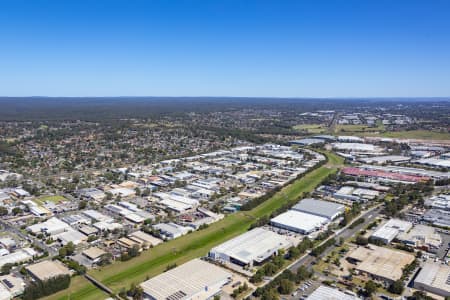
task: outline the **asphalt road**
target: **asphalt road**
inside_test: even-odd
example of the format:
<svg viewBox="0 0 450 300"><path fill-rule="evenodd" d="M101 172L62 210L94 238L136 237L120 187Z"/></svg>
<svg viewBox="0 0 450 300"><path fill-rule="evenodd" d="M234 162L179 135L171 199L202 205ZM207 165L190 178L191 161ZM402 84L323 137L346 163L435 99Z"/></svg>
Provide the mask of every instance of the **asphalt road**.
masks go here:
<svg viewBox="0 0 450 300"><path fill-rule="evenodd" d="M31 241L32 244L36 245L42 249L48 251L50 257L54 256L58 254L57 250L50 247L46 244L40 240L30 235L27 235L23 233L17 228L11 225L7 222L3 220L0 219L0 222L4 228L4 231L9 232L11 232L22 238L22 239Z"/></svg>
<svg viewBox="0 0 450 300"><path fill-rule="evenodd" d="M334 238L338 241L341 237L346 240L354 235L374 220L380 213L382 208L378 207L370 210L359 217L365 219L364 223L360 224L354 228L347 227L335 233ZM302 257L294 264L288 268L295 273L300 266L306 266L307 268L311 268L312 264L317 258L309 254ZM323 257L329 254L336 247L333 246L326 249L319 257Z"/></svg>

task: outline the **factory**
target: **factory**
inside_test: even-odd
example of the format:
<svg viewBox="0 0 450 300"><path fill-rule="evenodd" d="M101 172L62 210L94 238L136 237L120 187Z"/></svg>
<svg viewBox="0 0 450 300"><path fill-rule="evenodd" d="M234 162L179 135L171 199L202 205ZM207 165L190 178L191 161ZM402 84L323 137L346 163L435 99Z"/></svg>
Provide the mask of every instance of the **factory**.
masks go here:
<svg viewBox="0 0 450 300"><path fill-rule="evenodd" d="M292 210L314 215L325 218L331 221L335 219L345 211L345 207L344 205L322 200L320 200L309 198L307 198L300 201L299 203L292 207Z"/></svg>
<svg viewBox="0 0 450 300"><path fill-rule="evenodd" d="M375 240L379 240L385 244L389 244L401 233L405 233L409 231L412 227L412 223L398 219L391 219L381 226L372 234L370 238Z"/></svg>
<svg viewBox="0 0 450 300"><path fill-rule="evenodd" d="M326 143L325 142L323 139L315 138L306 138L298 140L293 140L289 142L291 146L292 145L307 146L322 144Z"/></svg>
<svg viewBox="0 0 450 300"><path fill-rule="evenodd" d="M4 255L0 256L0 268L5 265L8 264L18 264L33 260L33 257L37 255L38 254L34 249L30 248L21 248L23 249L19 249L14 252Z"/></svg>
<svg viewBox="0 0 450 300"><path fill-rule="evenodd" d="M429 179L438 180L446 179L450 178L450 172L443 172L418 168L407 167L397 166L384 166L366 165L361 166L365 169L369 170L398 173L402 175L422 177L429 181Z"/></svg>
<svg viewBox="0 0 450 300"><path fill-rule="evenodd" d="M350 186L343 186L337 191L333 194L333 197L337 199L349 201L354 202L365 202L369 200L373 200L379 196L380 192L379 191L370 189Z"/></svg>
<svg viewBox="0 0 450 300"><path fill-rule="evenodd" d="M48 235L55 235L67 231L70 227L68 224L54 217L53 217L44 222L35 224L27 227L27 231L28 231L34 234L43 233L47 234Z"/></svg>
<svg viewBox="0 0 450 300"><path fill-rule="evenodd" d="M424 264L424 265L417 276L414 281L414 288L419 290L424 291L444 297L450 296L450 266L438 263L428 262Z"/></svg>
<svg viewBox="0 0 450 300"><path fill-rule="evenodd" d="M243 266L253 266L255 263L260 264L272 256L277 254L280 249L285 250L293 246L291 241L286 237L262 228L256 228L211 249L208 255L211 259L226 263L232 263Z"/></svg>
<svg viewBox="0 0 450 300"><path fill-rule="evenodd" d="M426 200L425 204L430 207L435 209L450 210L450 195L441 194L432 197Z"/></svg>
<svg viewBox="0 0 450 300"><path fill-rule="evenodd" d="M167 239L174 239L186 234L193 229L190 229L192 228L182 226L174 223L162 223L152 226L156 229L160 231L161 235Z"/></svg>
<svg viewBox="0 0 450 300"><path fill-rule="evenodd" d="M38 263L25 267L25 268L33 278L42 282L55 277L65 275L71 275L70 270L60 262L56 261L45 260Z"/></svg>
<svg viewBox="0 0 450 300"><path fill-rule="evenodd" d="M271 219L270 223L274 226L283 229L307 235L311 233L320 229L324 228L325 225L329 223L329 219L319 216L294 210L290 210L286 212L277 216L277 217Z"/></svg>
<svg viewBox="0 0 450 300"><path fill-rule="evenodd" d="M366 165L363 167L346 167L341 170L343 174L352 176L368 178L374 178L380 181L399 183L413 183L429 181L430 177L421 175L414 175L404 174L396 172L384 170L377 170L370 168Z"/></svg>
<svg viewBox="0 0 450 300"><path fill-rule="evenodd" d="M378 146L372 144L358 143L347 143L340 142L336 143L331 144L333 148L334 149L338 151L348 152L354 154L372 154L376 155L383 154L384 149Z"/></svg>
<svg viewBox="0 0 450 300"><path fill-rule="evenodd" d="M140 284L144 292L144 299L159 300L174 299L212 299L212 297L220 292L222 287L230 282L232 275L228 271L209 263L199 259L195 259L150 279Z"/></svg>
<svg viewBox="0 0 450 300"><path fill-rule="evenodd" d="M409 161L412 158L408 156L396 155L383 155L383 156L363 157L359 158L358 161L368 164L376 164L380 165L388 163L400 163Z"/></svg>
<svg viewBox="0 0 450 300"><path fill-rule="evenodd" d="M439 233L433 227L419 224L413 227L410 231L406 232L402 232L398 234L397 239L398 240L405 244L425 251L434 253L441 247L442 243L442 239Z"/></svg>
<svg viewBox="0 0 450 300"><path fill-rule="evenodd" d="M373 245L370 245L366 247L359 247L350 252L346 259L357 266L354 268L361 273L369 275L372 279L383 281L388 284L400 279L402 276L403 268L410 264L414 261L415 257L414 255L407 253Z"/></svg>

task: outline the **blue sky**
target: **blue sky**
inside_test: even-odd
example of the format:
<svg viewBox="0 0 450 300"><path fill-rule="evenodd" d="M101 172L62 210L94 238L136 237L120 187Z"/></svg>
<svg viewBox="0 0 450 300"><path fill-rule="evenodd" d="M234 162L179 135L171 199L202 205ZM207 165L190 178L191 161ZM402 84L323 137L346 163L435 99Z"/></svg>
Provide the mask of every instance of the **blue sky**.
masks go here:
<svg viewBox="0 0 450 300"><path fill-rule="evenodd" d="M0 96L124 96L242 96L315 97L450 96L450 1L352 0L267 1L263 0L180 1L174 0L75 0L0 0Z"/></svg>

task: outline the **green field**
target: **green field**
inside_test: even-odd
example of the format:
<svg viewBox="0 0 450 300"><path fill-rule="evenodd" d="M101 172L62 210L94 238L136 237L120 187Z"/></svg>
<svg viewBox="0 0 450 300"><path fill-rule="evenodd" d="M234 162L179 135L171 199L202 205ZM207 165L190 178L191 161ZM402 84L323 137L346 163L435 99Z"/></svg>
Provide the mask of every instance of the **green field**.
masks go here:
<svg viewBox="0 0 450 300"><path fill-rule="evenodd" d="M71 279L71 283L69 288L60 292L47 297L43 298L43 300L56 299L74 299L95 300L100 300L105 299L110 296L108 295L96 287L84 278L85 277L77 276Z"/></svg>
<svg viewBox="0 0 450 300"><path fill-rule="evenodd" d="M401 131L383 132L379 134L368 134L364 136L377 136L391 138L419 139L440 140L450 140L450 133L430 131L431 130L413 130L409 131Z"/></svg>
<svg viewBox="0 0 450 300"><path fill-rule="evenodd" d="M333 132L337 133L356 134L356 135L362 133L376 133L384 131L385 129L382 123L378 123L376 127L372 127L365 125L336 125Z"/></svg>
<svg viewBox="0 0 450 300"><path fill-rule="evenodd" d="M46 202L50 202L57 203L65 201L67 201L68 200L64 197L59 195L56 195L52 196L44 196L34 199L33 201L39 205L43 205Z"/></svg>
<svg viewBox="0 0 450 300"><path fill-rule="evenodd" d="M298 125L294 126L294 129L301 131L306 131L306 133L313 134L317 134L324 133L326 130L326 126L323 124L300 124L302 125Z"/></svg>
<svg viewBox="0 0 450 300"><path fill-rule="evenodd" d="M328 164L312 171L290 185L260 205L248 212L239 212L228 216L224 219L211 225L206 229L194 232L182 237L159 245L151 250L144 252L138 257L126 262L118 262L98 270L88 272L116 292L123 288L129 288L130 284L143 282L147 277L151 277L163 272L169 264L175 263L179 265L194 258L204 256L213 247L248 230L249 226L258 218L269 214L282 206L286 202L297 199L304 193L311 191L328 175L337 171L337 169L343 162L341 158L334 154L327 152ZM96 293L98 297L99 291L94 289L88 282L75 288L71 286L72 293L69 298L68 291L62 291L46 299L93 299Z"/></svg>

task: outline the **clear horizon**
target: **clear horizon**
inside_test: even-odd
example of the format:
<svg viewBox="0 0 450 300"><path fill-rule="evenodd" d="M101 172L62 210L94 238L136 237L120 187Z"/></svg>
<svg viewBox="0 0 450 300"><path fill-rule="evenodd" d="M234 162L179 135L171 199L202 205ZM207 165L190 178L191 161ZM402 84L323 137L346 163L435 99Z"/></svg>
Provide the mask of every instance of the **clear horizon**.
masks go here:
<svg viewBox="0 0 450 300"><path fill-rule="evenodd" d="M101 0L97 1L5 0L0 3L0 41L2 48L0 58L0 95L7 97L234 97L269 98L417 98L450 97L450 20L447 15L450 5L449 1L356 1L254 1L174 1L169 3L163 0L147 1Z"/></svg>

